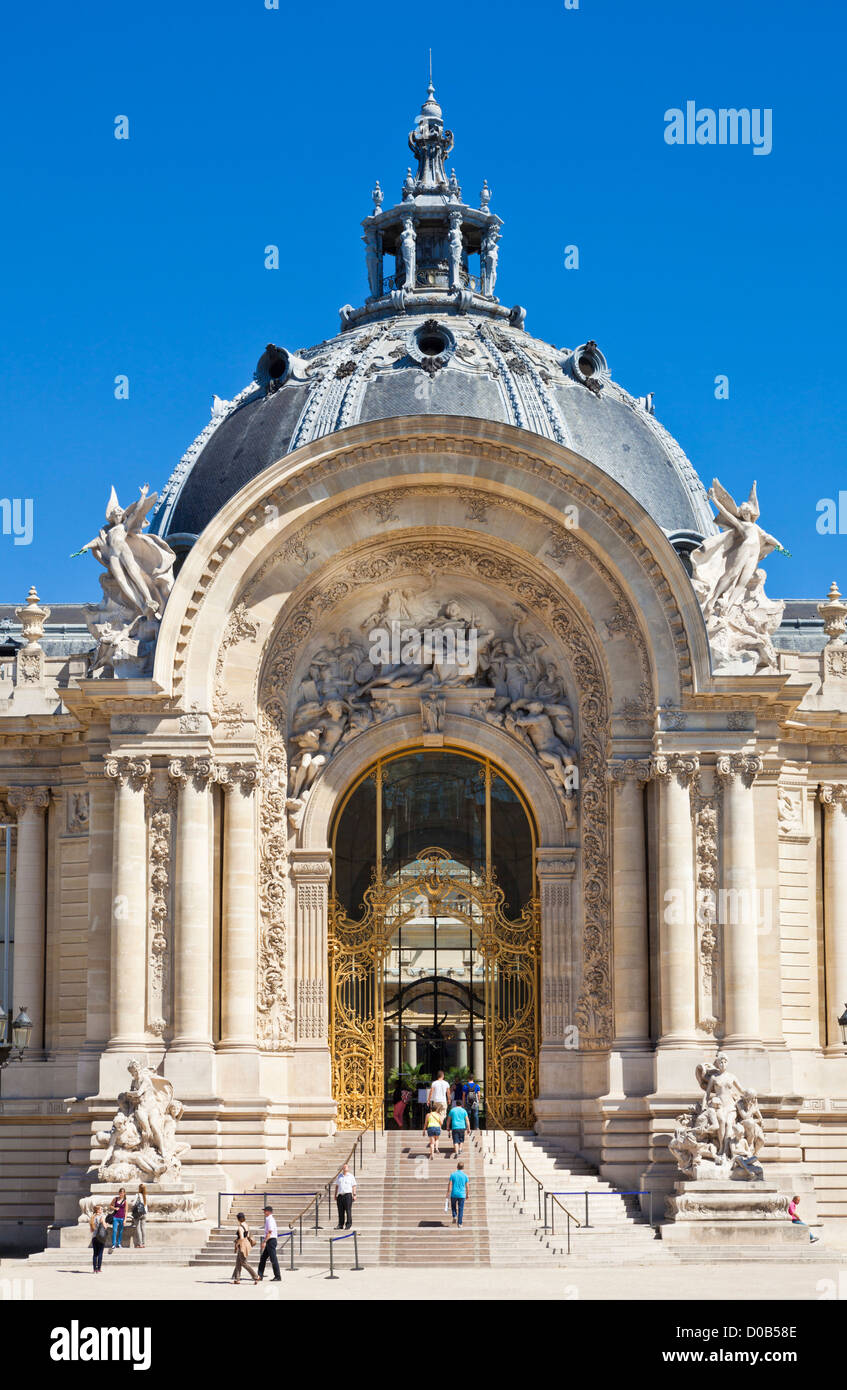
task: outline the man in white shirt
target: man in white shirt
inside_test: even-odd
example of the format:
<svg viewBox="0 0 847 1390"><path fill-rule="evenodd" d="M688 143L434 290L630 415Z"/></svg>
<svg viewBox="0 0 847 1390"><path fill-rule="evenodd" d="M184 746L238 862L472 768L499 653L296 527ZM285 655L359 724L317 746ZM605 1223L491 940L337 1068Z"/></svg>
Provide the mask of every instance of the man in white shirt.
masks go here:
<svg viewBox="0 0 847 1390"><path fill-rule="evenodd" d="M265 1218L261 1255L258 1270L258 1279L263 1280L265 1264L269 1258L273 1272L273 1282L281 1281L277 1255L278 1228L274 1217L272 1207L268 1206L263 1209Z"/></svg>
<svg viewBox="0 0 847 1390"><path fill-rule="evenodd" d="M345 1163L335 1182L338 1217L338 1225L337 1229L352 1228L352 1204L356 1200L357 1190L355 1177L349 1172L349 1165Z"/></svg>
<svg viewBox="0 0 847 1390"><path fill-rule="evenodd" d="M431 1083L428 1095L427 1102L431 1109L443 1118L446 1114L449 1088L448 1084L444 1078L444 1072L440 1069L437 1079Z"/></svg>

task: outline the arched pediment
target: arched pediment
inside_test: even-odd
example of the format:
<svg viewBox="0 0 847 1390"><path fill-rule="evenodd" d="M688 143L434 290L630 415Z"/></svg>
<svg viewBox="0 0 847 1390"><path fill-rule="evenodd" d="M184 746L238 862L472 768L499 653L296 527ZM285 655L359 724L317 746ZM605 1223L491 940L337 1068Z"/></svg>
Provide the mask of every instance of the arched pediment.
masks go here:
<svg viewBox="0 0 847 1390"><path fill-rule="evenodd" d="M219 679L228 653L244 638L254 645L240 667L254 671L285 602L352 541L410 531L410 523L427 532L468 532L522 550L592 616L611 663L614 713L651 723L656 703L680 703L683 691L701 688L709 673L705 628L688 577L664 534L633 499L589 462L552 441L537 439L528 450L525 432L487 422L425 417L358 426L287 456L242 490L203 533L186 560L166 610L157 646L155 680L166 690L201 708L213 709L216 664ZM236 695L238 660L226 680L230 701L250 720L254 714L242 692Z"/></svg>

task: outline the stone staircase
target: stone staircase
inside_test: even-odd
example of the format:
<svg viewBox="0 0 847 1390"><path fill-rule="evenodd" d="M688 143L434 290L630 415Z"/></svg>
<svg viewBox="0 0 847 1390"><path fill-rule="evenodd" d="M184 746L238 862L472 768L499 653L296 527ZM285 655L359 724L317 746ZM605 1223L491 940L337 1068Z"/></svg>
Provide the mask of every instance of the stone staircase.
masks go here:
<svg viewBox="0 0 847 1390"><path fill-rule="evenodd" d="M290 1266L290 1243L285 1237L289 1225L310 1201L308 1196L281 1195L324 1190L335 1178L354 1143L355 1131L340 1131L335 1136L291 1158L260 1186L224 1205L224 1224L213 1227L206 1245L190 1262L192 1266L234 1264L234 1241L237 1212L243 1211L256 1241L251 1262L255 1264L260 1256L260 1238L264 1223L263 1208L266 1200L272 1206L280 1235L278 1254L281 1271ZM328 1236L339 1234L335 1229L337 1217L334 1194L328 1199L321 1200L318 1216L319 1228L316 1235L314 1207L303 1217L302 1251L300 1247L300 1222L294 1226L294 1266L329 1266ZM353 1216L367 1209L380 1221L384 1185L386 1136L378 1133L374 1153L372 1132L363 1136L361 1165L357 1154L356 1173L358 1194ZM377 1262L378 1236L369 1229L358 1237L360 1263L364 1264L366 1254L371 1265ZM335 1252L339 1265L353 1263L353 1240L336 1243ZM268 1267L265 1278L271 1277Z"/></svg>
<svg viewBox="0 0 847 1390"><path fill-rule="evenodd" d="M614 1185L604 1180L584 1158L567 1150L561 1143L528 1131L511 1131L508 1145L504 1132L481 1132L476 1142L496 1180L500 1196L523 1220L558 1263L626 1264L666 1263L675 1257L662 1245L649 1218L649 1209L643 1213L637 1196L623 1196ZM555 1233L543 1229L544 1198L539 1219L538 1182L546 1193L563 1193L555 1210ZM571 1213L569 1255L567 1248L567 1218L561 1206ZM547 1208L548 1220L553 1224L553 1202L548 1197ZM514 1150L530 1172L524 1177L521 1160L515 1164ZM661 1205L658 1201L653 1224L661 1220Z"/></svg>

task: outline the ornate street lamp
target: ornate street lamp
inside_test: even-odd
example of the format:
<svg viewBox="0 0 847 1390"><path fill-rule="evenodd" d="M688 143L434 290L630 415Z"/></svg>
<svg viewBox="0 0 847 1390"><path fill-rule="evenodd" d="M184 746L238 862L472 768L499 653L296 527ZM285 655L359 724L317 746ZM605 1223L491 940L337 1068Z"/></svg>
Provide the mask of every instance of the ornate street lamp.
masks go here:
<svg viewBox="0 0 847 1390"><path fill-rule="evenodd" d="M838 1020L843 1045L847 1048L847 1004L845 1004L844 1010Z"/></svg>
<svg viewBox="0 0 847 1390"><path fill-rule="evenodd" d="M29 1017L24 1006L20 1007L19 1013L11 1025L11 1042L6 1042L9 1026L8 1015L0 1004L0 1068L4 1067L12 1060L22 1060L24 1051L29 1044L33 1027L33 1022ZM16 1057L11 1057L13 1052L17 1053Z"/></svg>

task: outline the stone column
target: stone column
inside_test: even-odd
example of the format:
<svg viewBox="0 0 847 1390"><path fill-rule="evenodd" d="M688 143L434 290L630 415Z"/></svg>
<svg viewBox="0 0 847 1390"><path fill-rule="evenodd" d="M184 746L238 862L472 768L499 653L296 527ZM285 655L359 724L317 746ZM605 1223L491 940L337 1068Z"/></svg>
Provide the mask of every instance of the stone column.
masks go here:
<svg viewBox="0 0 847 1390"><path fill-rule="evenodd" d="M723 894L718 900L718 920L722 921L725 965L724 1035L723 1046L761 1046L759 1018L759 967L758 944L759 901L757 888L753 783L763 768L762 758L740 754L718 757L715 775L723 787L722 835L722 870Z"/></svg>
<svg viewBox="0 0 847 1390"><path fill-rule="evenodd" d="M417 1040L416 1035L407 1028L404 1047L404 1061L410 1066L414 1067L417 1063Z"/></svg>
<svg viewBox="0 0 847 1390"><path fill-rule="evenodd" d="M847 1004L847 785L822 785L819 793L824 810L824 894L826 1051L843 1057L844 1049L837 1020Z"/></svg>
<svg viewBox="0 0 847 1390"><path fill-rule="evenodd" d="M459 1029L457 1033L457 1066L461 1068L467 1067L468 1063L468 1046L467 1031L464 1029Z"/></svg>
<svg viewBox="0 0 847 1390"><path fill-rule="evenodd" d="M328 1027L327 1005L328 929L328 885L332 874L328 851L294 851L292 869L295 887L296 947L296 1008L295 1037L297 1042L314 1040L326 1044Z"/></svg>
<svg viewBox="0 0 847 1390"><path fill-rule="evenodd" d="M652 774L649 760L627 759L610 764L609 775L614 787L613 854L613 962L615 1046L620 1049L644 1049L650 1046L648 910L646 847L644 813L644 786Z"/></svg>
<svg viewBox="0 0 847 1390"><path fill-rule="evenodd" d="M221 1038L218 1050L253 1051L257 1046L256 1017L256 993L258 942L258 915L255 787L257 780L256 766L235 764L220 768L218 776L224 787L225 810L224 821L222 927L221 976Z"/></svg>
<svg viewBox="0 0 847 1390"><path fill-rule="evenodd" d="M660 1046L669 1047L696 1043L696 944L694 843L690 787L699 769L699 761L694 755L657 755L652 761L653 776L658 780L658 838L659 890L658 894L660 1009Z"/></svg>
<svg viewBox="0 0 847 1390"><path fill-rule="evenodd" d="M144 1044L147 970L147 857L145 792L151 768L150 759L124 756L108 759L103 767L106 774L115 784L110 954L110 1051L131 1051Z"/></svg>
<svg viewBox="0 0 847 1390"><path fill-rule="evenodd" d="M210 788L213 775L213 765L206 757L188 757L171 761L168 774L178 785L175 892L173 1037L170 1052L212 1050L213 893L211 867L212 801Z"/></svg>
<svg viewBox="0 0 847 1390"><path fill-rule="evenodd" d="M481 1082L484 1076L484 1037L482 1029L475 1027L473 1032L472 1055L472 1067L474 1079Z"/></svg>
<svg viewBox="0 0 847 1390"><path fill-rule="evenodd" d="M575 872L575 851L574 847L546 848L537 849L536 854L540 901L541 929L541 1048L578 1048L578 1041L574 1036L574 1007L570 933L572 880Z"/></svg>
<svg viewBox="0 0 847 1390"><path fill-rule="evenodd" d="M20 1007L26 1008L34 1024L30 1045L30 1055L44 1047L45 1027L46 847L46 812L50 797L49 789L40 787L13 787L8 794L9 805L17 812L17 850L15 875L14 940L12 967L11 1023Z"/></svg>
<svg viewBox="0 0 847 1390"><path fill-rule="evenodd" d="M291 872L294 886L295 960L295 1054L294 1071L296 1094L292 1095L291 1134L296 1137L327 1133L335 1112L335 1103L332 1098L332 1075L328 1036L328 887L331 876L331 859L329 849L294 849L291 858Z"/></svg>
<svg viewBox="0 0 847 1390"><path fill-rule="evenodd" d="M88 945L86 967L86 1047L97 1051L105 1046L111 1033L110 942L112 905L113 841L116 804L115 792L101 762L87 765L89 805L88 852Z"/></svg>

